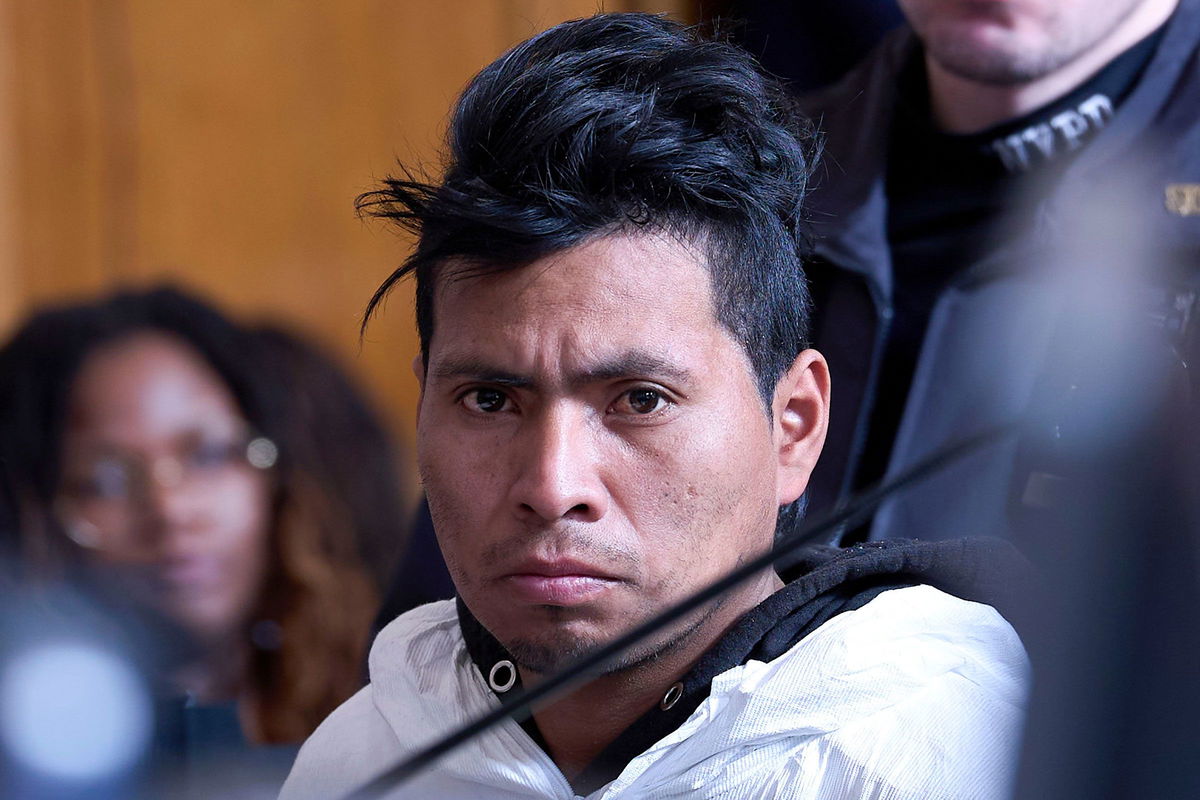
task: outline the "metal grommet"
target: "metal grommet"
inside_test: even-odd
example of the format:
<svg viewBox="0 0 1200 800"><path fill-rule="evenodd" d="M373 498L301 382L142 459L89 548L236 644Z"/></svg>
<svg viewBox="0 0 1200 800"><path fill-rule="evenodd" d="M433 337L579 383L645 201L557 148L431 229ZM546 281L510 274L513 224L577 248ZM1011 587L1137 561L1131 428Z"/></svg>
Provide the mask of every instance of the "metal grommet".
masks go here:
<svg viewBox="0 0 1200 800"><path fill-rule="evenodd" d="M493 691L499 693L503 693L511 689L515 684L517 677L517 673L514 663L508 660L502 660L493 665L488 676L488 682ZM504 675L507 670L507 677L501 682L497 675Z"/></svg>
<svg viewBox="0 0 1200 800"><path fill-rule="evenodd" d="M683 694L684 686L682 682L675 682L665 693L660 703L660 709L666 711L675 706Z"/></svg>

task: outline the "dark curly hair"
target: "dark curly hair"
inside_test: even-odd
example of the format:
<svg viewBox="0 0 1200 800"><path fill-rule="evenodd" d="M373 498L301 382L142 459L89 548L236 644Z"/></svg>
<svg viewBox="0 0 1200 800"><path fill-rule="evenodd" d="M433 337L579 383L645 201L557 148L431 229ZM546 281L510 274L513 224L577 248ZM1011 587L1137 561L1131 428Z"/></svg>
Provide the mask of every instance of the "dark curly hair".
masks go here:
<svg viewBox="0 0 1200 800"><path fill-rule="evenodd" d="M448 157L440 183L426 181L409 168L358 199L359 211L394 221L419 237L415 251L378 289L368 305L363 327L396 282L412 272L416 278L416 317L425 360L435 328L434 293L439 267L451 259L476 271L513 269L598 236L639 231L665 232L701 249L711 275L716 318L741 344L749 358L768 411L776 383L806 346L809 300L802 264L808 250L802 204L817 149L816 136L780 83L766 75L746 52L724 41L714 41L665 18L643 14L604 14L559 25L519 45L476 75L461 97L451 120Z"/></svg>

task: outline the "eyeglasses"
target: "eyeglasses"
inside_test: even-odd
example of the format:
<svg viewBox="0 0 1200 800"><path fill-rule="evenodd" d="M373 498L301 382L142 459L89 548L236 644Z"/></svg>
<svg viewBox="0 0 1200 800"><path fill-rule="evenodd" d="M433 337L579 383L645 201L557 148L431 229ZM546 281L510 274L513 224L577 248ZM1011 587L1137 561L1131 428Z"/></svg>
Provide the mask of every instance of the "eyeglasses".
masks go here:
<svg viewBox="0 0 1200 800"><path fill-rule="evenodd" d="M253 472L270 470L278 461L278 448L271 439L261 436L243 436L234 438L203 440L188 444L176 452L151 459L132 454L113 453L67 466L56 506L69 536L79 544L88 547L103 547L118 543L132 532L142 514L148 509L156 487L209 494L217 498L231 482Z"/></svg>

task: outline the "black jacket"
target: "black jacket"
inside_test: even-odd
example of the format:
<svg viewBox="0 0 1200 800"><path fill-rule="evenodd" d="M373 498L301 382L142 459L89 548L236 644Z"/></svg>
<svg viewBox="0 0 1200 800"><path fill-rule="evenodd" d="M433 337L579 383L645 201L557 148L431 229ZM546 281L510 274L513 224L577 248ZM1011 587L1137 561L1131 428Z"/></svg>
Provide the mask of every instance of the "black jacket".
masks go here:
<svg viewBox="0 0 1200 800"><path fill-rule="evenodd" d="M1035 225L1012 237L978 263L965 264L934 305L888 467L889 476L940 446L1020 414L1064 362L1049 367L1061 310L1072 298L1044 291L1041 279L1072 215L1097 198L1118 199L1132 230L1145 236L1161 269L1146 278L1145 318L1161 330L1164 346L1179 354L1195 347L1200 237L1200 0L1182 0L1147 67L1108 125L1074 159L1057 180L1039 193ZM818 260L810 270L818 303L815 345L830 361L833 379L832 429L809 491L810 510L824 510L850 494L863 447L891 315L892 272L887 233L886 161L899 71L918 44L908 28L894 32L843 81L803 104L826 135L825 155L810 199ZM1023 455L1038 448L1017 438L968 460L880 507L869 538L913 537L940 538L979 534L1019 540L1020 516L1045 469Z"/></svg>

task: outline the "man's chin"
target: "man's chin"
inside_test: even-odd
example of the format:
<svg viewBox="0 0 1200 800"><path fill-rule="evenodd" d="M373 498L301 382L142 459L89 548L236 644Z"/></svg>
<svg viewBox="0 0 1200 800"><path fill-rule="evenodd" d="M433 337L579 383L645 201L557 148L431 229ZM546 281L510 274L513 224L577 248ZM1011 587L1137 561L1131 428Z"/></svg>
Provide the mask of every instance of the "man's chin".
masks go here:
<svg viewBox="0 0 1200 800"><path fill-rule="evenodd" d="M540 637L520 636L501 641L522 671L544 676L556 673L568 667L596 649L615 639L629 629L606 633L590 629L585 631L560 628ZM594 670L593 676L611 675L636 669L653 662L689 642L697 631L702 629L720 604L707 608L651 639L641 642Z"/></svg>
<svg viewBox="0 0 1200 800"><path fill-rule="evenodd" d="M588 637L556 637L552 640L517 639L503 643L514 661L522 671L542 675L548 675L561 671L603 643Z"/></svg>
<svg viewBox="0 0 1200 800"><path fill-rule="evenodd" d="M1061 66L1068 59L1062 54L1049 47L1032 47L1000 31L975 30L969 35L950 35L943 32L927 41L926 47L933 59L946 71L960 78L984 85L999 87L1019 86L1041 78Z"/></svg>

